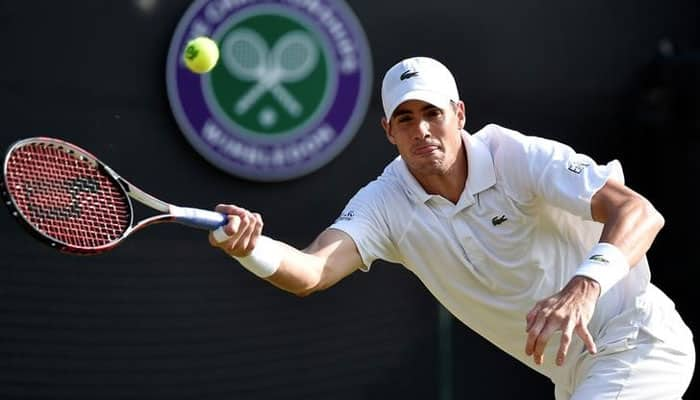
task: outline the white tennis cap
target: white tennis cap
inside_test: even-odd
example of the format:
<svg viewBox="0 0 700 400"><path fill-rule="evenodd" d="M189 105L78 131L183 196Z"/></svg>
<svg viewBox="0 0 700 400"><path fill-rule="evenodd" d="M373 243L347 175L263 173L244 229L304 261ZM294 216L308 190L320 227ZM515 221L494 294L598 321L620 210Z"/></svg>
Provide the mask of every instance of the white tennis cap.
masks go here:
<svg viewBox="0 0 700 400"><path fill-rule="evenodd" d="M402 60L388 70L383 78L381 93L385 117L389 120L397 107L406 100L421 100L443 109L447 108L451 101L459 101L459 96L457 86L452 73L441 63L431 58L425 57L415 57Z"/></svg>

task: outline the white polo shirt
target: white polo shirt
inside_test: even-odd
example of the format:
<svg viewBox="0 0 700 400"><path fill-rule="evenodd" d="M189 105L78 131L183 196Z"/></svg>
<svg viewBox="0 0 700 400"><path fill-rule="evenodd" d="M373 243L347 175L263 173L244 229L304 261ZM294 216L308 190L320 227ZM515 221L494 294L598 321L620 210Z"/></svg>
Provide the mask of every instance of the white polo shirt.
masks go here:
<svg viewBox="0 0 700 400"><path fill-rule="evenodd" d="M343 230L355 241L367 272L375 259L401 264L414 273L428 289L456 318L506 352L557 382L564 383L567 368L556 367L554 360L559 344L558 333L548 342L544 365L538 366L525 354L526 334L526 315L536 302L557 292L570 280L578 266L601 236L602 224L592 221L590 201L593 195L609 178L623 180L622 168L617 160L603 165L563 144L542 138L529 136L492 124L472 135L462 132L468 159L468 177L464 190L456 205L441 196L426 193L409 171L400 156L392 161L378 178L359 190L330 228ZM634 298L649 286L650 273L645 257L626 278L600 298L589 328L601 347L601 341L612 342L636 335L636 327L647 323L649 313L639 312L639 300ZM581 340L575 337L566 362L571 366L584 349ZM623 328L607 327L609 321L620 314L625 320ZM654 295L666 298L657 288ZM622 312L629 308L632 317Z"/></svg>

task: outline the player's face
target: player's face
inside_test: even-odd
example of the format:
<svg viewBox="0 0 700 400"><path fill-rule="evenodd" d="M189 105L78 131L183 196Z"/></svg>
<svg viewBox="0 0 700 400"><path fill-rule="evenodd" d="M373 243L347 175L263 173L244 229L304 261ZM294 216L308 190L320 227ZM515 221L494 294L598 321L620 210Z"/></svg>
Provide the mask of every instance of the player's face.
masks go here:
<svg viewBox="0 0 700 400"><path fill-rule="evenodd" d="M403 103L397 108L389 121L383 118L382 123L388 138L391 143L397 146L398 151L414 175L424 177L447 174L452 166L463 151L461 135L461 130L464 126L465 120L464 104L460 101L447 109L442 109L424 101L416 100L410 100Z"/></svg>

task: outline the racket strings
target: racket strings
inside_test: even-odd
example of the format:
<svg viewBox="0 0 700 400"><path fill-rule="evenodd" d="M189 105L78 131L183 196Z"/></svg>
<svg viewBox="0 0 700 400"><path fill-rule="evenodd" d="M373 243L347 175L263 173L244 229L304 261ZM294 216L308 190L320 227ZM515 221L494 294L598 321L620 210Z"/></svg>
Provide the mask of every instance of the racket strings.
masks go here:
<svg viewBox="0 0 700 400"><path fill-rule="evenodd" d="M18 210L31 225L43 234L72 247L91 248L104 246L121 237L131 223L131 211L128 199L121 188L93 164L87 160L68 153L66 149L41 143L32 143L16 149L10 156L6 165L7 190L11 195Z"/></svg>

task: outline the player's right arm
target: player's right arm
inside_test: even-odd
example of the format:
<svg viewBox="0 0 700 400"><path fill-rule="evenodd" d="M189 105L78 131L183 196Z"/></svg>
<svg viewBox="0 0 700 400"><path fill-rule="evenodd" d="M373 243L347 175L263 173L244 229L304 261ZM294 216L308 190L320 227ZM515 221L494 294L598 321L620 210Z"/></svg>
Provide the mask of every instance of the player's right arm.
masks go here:
<svg viewBox="0 0 700 400"><path fill-rule="evenodd" d="M321 232L309 246L301 250L282 242L273 240L266 240L265 247L267 252L274 252L273 259L276 268L272 274L263 278L272 284L284 290L300 296L305 296L319 290L328 288L362 266L362 260L354 242L347 233L334 229L328 229ZM223 228L229 238L219 243L210 232L209 241L212 246L219 248L233 257L248 257L260 242L263 223L260 215L233 205L218 205L215 210L229 215L229 223Z"/></svg>

